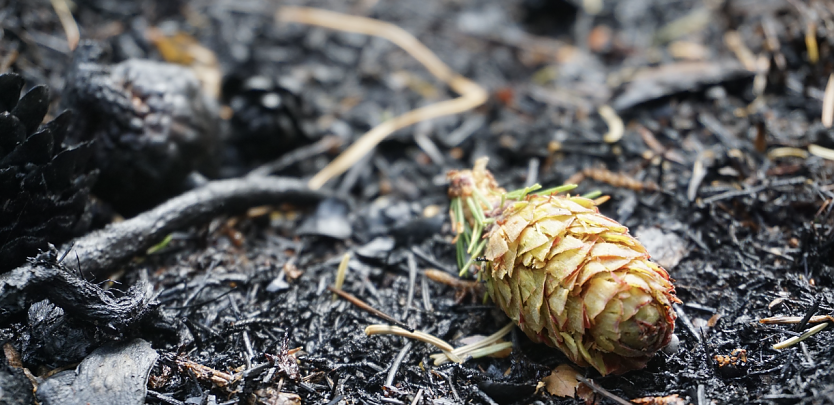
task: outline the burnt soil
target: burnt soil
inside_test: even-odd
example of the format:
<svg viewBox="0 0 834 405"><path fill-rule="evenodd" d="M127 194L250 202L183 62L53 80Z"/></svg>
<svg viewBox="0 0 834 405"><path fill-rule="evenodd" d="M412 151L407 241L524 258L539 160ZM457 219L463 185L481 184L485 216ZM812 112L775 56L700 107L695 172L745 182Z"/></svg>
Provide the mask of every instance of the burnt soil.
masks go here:
<svg viewBox="0 0 834 405"><path fill-rule="evenodd" d="M107 288L124 291L146 273L173 328L136 330L113 336L78 318L51 335L17 317L2 326L2 338L23 354L24 365L37 375L78 362L104 340L147 339L160 356L151 373L147 403L246 403L269 387L300 395L304 403L393 404L429 403L571 404L583 400L560 398L535 389L537 382L568 359L556 350L532 343L516 329L508 338L515 344L510 357L470 360L460 365L431 366L432 346L398 337L364 335L365 326L384 322L327 292L343 254L352 255L343 289L411 326L459 345L460 338L494 333L508 320L480 295L459 298L454 288L426 279L429 267L457 274L447 212L445 173L487 155L498 181L510 190L535 182L554 187L586 169L579 193L599 190L612 198L599 209L630 228L669 272L682 302L676 332L681 344L675 353L658 353L645 369L603 378L590 368L582 373L615 395L627 400L676 394L693 404L834 404L834 333L827 329L787 349L775 350L770 346L800 333L808 325L761 325L757 320L774 315L825 315L834 313L834 206L834 163L806 152L809 144L834 148L834 132L821 124L823 94L834 65L834 10L826 1L604 1L597 15L588 14L572 2L482 0L385 2L322 0L302 4L389 21L412 33L455 71L485 87L491 95L487 104L471 111L399 130L347 174L326 184L339 198L316 206L288 205L220 216L200 226L178 229L163 249L109 271ZM286 114L301 114L306 140L293 139L267 153L246 152L245 124L228 125L229 137L242 152L226 160L215 176L236 177L295 148L335 135L341 146L326 148L283 166L273 174L307 180L368 129L390 117L455 95L402 50L382 39L295 24L275 23L275 2L81 0L73 13L83 37L109 42L117 58L162 58L145 35L150 28L186 33L214 52L228 89L253 76L269 77L296 94L306 107ZM27 86L49 84L57 107L71 53L50 1L2 1L3 57L18 51L8 69L25 77ZM213 383L176 364L185 360L228 373L240 372L298 347L298 374L270 367L227 385ZM626 124L623 138L614 144L602 140L609 127L597 111L600 105L612 105ZM720 368L714 357L745 349L748 361ZM727 33L735 33L751 54L742 58ZM808 36L817 44L818 61L810 61ZM438 210L443 219L424 219L426 208ZM397 367L392 386L385 385L391 367Z"/></svg>

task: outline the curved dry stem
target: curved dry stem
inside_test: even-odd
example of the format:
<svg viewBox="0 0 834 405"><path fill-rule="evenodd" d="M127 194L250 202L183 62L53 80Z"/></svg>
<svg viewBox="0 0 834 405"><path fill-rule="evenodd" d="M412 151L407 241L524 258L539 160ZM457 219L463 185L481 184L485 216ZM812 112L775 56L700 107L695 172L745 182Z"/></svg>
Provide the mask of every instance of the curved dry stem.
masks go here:
<svg viewBox="0 0 834 405"><path fill-rule="evenodd" d="M793 337L773 345L772 347L774 350L778 350L790 347L825 329L828 325L828 323L821 323L805 331L802 335Z"/></svg>
<svg viewBox="0 0 834 405"><path fill-rule="evenodd" d="M371 325L365 328L366 335L369 336L381 334L386 335L397 335L417 340L431 344L440 349L451 360L458 363L462 362L460 358L453 353L454 348L450 344L435 336L419 331L412 332L396 326L386 325Z"/></svg>
<svg viewBox="0 0 834 405"><path fill-rule="evenodd" d="M624 136L624 123L614 109L607 105L603 105L599 107L598 111L600 115L607 124L609 129L607 133L603 135L603 140L607 143L616 143Z"/></svg>
<svg viewBox="0 0 834 405"><path fill-rule="evenodd" d="M474 108L486 102L489 93L477 84L455 73L424 45L412 35L396 25L369 18L348 15L319 9L287 6L279 9L276 15L278 21L302 23L349 32L359 33L384 38L399 46L422 64L436 77L450 86L460 97L450 100L443 101L412 110L376 126L363 135L332 162L313 177L307 185L312 189L318 189L331 179L343 173L378 145L382 140L395 131L422 121L463 112Z"/></svg>
<svg viewBox="0 0 834 405"><path fill-rule="evenodd" d="M506 349L512 347L512 342L501 342L501 339L509 333L515 325L511 322L495 333L477 342L454 349L451 353L460 358L480 358ZM430 356L434 361L434 365L441 365L451 360L453 361L445 351L443 354L434 354Z"/></svg>
<svg viewBox="0 0 834 405"><path fill-rule="evenodd" d="M337 290L341 290L346 276L349 263L351 256L349 252L344 254L342 259L338 267L337 272L336 278L333 288ZM336 300L338 296L334 293L332 300Z"/></svg>
<svg viewBox="0 0 834 405"><path fill-rule="evenodd" d="M67 0L51 0L52 5L66 34L68 47L70 51L75 50L80 40L80 31L70 9L70 7Z"/></svg>
<svg viewBox="0 0 834 405"><path fill-rule="evenodd" d="M798 324L802 322L803 317L797 316L776 316L760 319L759 322L763 324ZM834 316L828 315L819 315L810 317L806 323L811 323L830 322L834 323Z"/></svg>

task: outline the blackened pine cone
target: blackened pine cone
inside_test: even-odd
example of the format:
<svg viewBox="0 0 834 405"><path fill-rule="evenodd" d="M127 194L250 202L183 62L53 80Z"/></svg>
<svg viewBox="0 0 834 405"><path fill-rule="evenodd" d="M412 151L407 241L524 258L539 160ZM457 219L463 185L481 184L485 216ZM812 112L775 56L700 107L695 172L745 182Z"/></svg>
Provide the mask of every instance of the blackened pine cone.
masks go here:
<svg viewBox="0 0 834 405"><path fill-rule="evenodd" d="M184 67L155 61L131 59L114 65L106 65L107 49L98 43L87 41L79 45L68 73L62 104L78 112L67 136L74 142L94 140L93 164L102 172L93 193L112 204L121 214L132 215L149 208L184 190L186 178L195 170L210 171L219 142L220 122L216 102L202 92L199 81L191 71Z"/></svg>
<svg viewBox="0 0 834 405"><path fill-rule="evenodd" d="M96 178L97 173L84 171L93 149L88 142L67 148L63 143L72 114L67 110L48 123L40 125L49 108L49 90L44 86L36 86L18 100L24 81L18 74L1 74L0 79L0 273L8 271L24 263L27 257L35 256L39 250L47 250L48 243L59 244L87 230L91 221L89 192Z"/></svg>
<svg viewBox="0 0 834 405"><path fill-rule="evenodd" d="M229 104L233 112L231 120L234 135L231 140L242 162L260 161L273 159L309 141L301 123L306 114L304 100L289 89L283 87L270 77L263 75L252 76L245 79L233 75L224 79L223 92L223 100Z"/></svg>

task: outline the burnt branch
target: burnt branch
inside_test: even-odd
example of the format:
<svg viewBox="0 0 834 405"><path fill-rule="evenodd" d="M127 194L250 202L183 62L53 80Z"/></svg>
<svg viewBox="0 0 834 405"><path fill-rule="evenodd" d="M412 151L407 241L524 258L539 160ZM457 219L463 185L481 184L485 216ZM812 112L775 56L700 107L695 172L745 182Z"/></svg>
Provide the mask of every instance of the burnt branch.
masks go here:
<svg viewBox="0 0 834 405"><path fill-rule="evenodd" d="M68 259L74 260L77 254L82 274L91 274L97 277L102 277L116 265L132 257L143 253L173 231L204 222L222 213L236 213L255 206L285 202L304 204L314 203L328 196L329 193L309 190L303 182L292 179L268 177L254 177L210 182L204 186L176 197L149 211L123 222L114 224L76 240L69 253Z"/></svg>
<svg viewBox="0 0 834 405"><path fill-rule="evenodd" d="M271 177L248 178L216 181L176 197L154 209L122 222L113 224L68 243L61 249L71 265L79 267L71 270L56 259L56 252L45 252L26 264L0 276L0 322L24 310L35 300L48 298L66 310L96 322L107 324L116 329L129 324L145 311L151 298L151 289L146 285L138 285L131 288L121 297L114 296L100 287L77 276L75 270L100 278L132 257L142 254L173 231L202 223L220 214L240 212L255 206L285 202L301 204L314 203L328 196L327 192L309 190L303 182L297 180Z"/></svg>

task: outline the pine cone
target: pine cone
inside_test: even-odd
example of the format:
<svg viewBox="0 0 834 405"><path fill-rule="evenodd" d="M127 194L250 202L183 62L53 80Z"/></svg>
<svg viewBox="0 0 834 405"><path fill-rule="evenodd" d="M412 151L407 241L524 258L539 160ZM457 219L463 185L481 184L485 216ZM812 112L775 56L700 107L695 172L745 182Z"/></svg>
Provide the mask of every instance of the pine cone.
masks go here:
<svg viewBox="0 0 834 405"><path fill-rule="evenodd" d="M671 304L679 301L666 271L651 261L645 248L629 234L627 228L599 213L593 200L574 196L515 193L504 194L485 167L486 161L481 159L474 169L450 172L450 196L458 198L463 209L452 214L458 229L470 226L477 236L480 224L485 224L483 241L468 244L480 247L488 261L479 274L486 281L489 295L531 340L559 348L574 362L583 366L591 365L604 375L643 368L652 356L671 341L676 315ZM462 216L468 224L460 224ZM481 254L476 248L472 256Z"/></svg>
<svg viewBox="0 0 834 405"><path fill-rule="evenodd" d="M70 142L94 141L93 165L102 172L94 191L97 196L111 203L124 215L134 215L185 190L188 175L195 170L211 171L218 145L221 125L215 101L202 93L199 82L193 73L185 67L148 60L131 59L115 64L107 64L109 50L105 45L90 41L82 41L76 50L66 78L66 84L62 98L62 105L76 112L68 137Z"/></svg>
<svg viewBox="0 0 834 405"><path fill-rule="evenodd" d="M233 111L231 122L234 132L230 142L236 146L237 159L244 165L254 162L273 159L303 144L310 142L302 126L302 119L308 115L303 100L299 95L284 87L268 76L258 75L244 79L235 73L224 80L223 91L223 98Z"/></svg>
<svg viewBox="0 0 834 405"><path fill-rule="evenodd" d="M49 90L44 86L34 87L18 101L24 80L17 74L1 74L0 79L0 272L8 271L24 263L26 258L48 248L48 243L59 244L87 230L91 221L89 191L96 178L96 172L86 173L84 169L91 154L90 143L83 143L74 147L67 147L62 144L72 114L68 110L44 125L40 125L49 108Z"/></svg>

